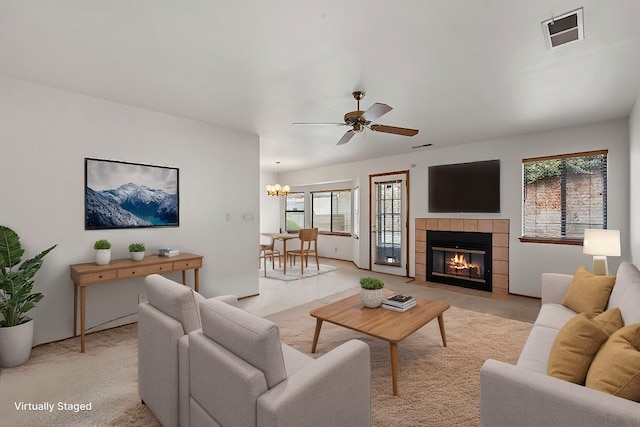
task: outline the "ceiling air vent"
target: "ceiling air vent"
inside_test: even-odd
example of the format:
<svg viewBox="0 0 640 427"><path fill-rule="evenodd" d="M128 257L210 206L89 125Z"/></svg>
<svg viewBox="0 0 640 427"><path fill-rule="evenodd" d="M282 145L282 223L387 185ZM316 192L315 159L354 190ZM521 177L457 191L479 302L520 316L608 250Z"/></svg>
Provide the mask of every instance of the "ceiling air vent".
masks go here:
<svg viewBox="0 0 640 427"><path fill-rule="evenodd" d="M546 21L542 22L543 31L546 43L549 50L584 38L583 23L583 9L581 8L576 10L551 19Z"/></svg>

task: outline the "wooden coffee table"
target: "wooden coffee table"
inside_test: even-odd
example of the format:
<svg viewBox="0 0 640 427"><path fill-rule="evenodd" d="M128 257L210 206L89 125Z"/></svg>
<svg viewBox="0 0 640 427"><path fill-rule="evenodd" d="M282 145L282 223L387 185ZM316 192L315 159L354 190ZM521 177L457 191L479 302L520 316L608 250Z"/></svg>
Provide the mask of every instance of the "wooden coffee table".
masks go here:
<svg viewBox="0 0 640 427"><path fill-rule="evenodd" d="M311 311L310 315L316 318L316 327L311 352L315 353L319 336L323 321L331 323L381 339L390 343L390 352L393 388L393 395L398 396L397 378L398 367L397 345L401 341L412 334L437 317L444 348L446 345L446 336L445 332L443 314L450 306L449 304L420 298L416 298L416 306L405 312L397 312L380 307L374 309L363 307L359 293ZM389 296L394 294L388 292Z"/></svg>

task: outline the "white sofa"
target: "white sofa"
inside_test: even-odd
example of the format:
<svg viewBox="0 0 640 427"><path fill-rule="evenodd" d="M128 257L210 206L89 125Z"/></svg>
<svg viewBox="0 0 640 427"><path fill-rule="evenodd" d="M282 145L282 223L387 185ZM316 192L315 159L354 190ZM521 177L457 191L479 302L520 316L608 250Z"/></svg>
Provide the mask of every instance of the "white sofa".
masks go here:
<svg viewBox="0 0 640 427"><path fill-rule="evenodd" d="M178 283L157 274L146 276L145 285L148 302L139 304L138 309L138 386L141 399L165 427L172 427L189 425L188 414L188 333L201 328L198 306L205 298L191 288ZM235 296L216 297L229 304L235 305L238 301Z"/></svg>
<svg viewBox="0 0 640 427"><path fill-rule="evenodd" d="M560 304L574 276L562 274L545 273L542 277L542 307L516 365L488 359L482 367L480 373L480 395L481 427L525 427L574 426L578 427L597 426L635 427L640 426L640 403L618 397L546 375L550 350L559 331L566 322L577 314ZM606 309L617 307L621 310L624 326L640 322L640 272L632 263L622 262L616 274L616 280Z"/></svg>

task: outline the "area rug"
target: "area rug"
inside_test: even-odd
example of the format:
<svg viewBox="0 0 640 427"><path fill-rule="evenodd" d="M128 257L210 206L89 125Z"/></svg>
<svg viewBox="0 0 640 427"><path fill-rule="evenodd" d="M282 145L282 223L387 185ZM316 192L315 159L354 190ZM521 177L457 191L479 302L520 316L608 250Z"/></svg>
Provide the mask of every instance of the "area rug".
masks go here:
<svg viewBox="0 0 640 427"><path fill-rule="evenodd" d="M267 269L267 273L266 277L272 279L286 281L291 281L314 276L336 270L335 266L320 264L318 269L315 264L310 263L309 266L304 268L304 273L302 273L299 265L291 267L287 266L287 271L286 275L283 268L270 269L268 265ZM264 269L260 269L259 272L260 277L264 277Z"/></svg>
<svg viewBox="0 0 640 427"><path fill-rule="evenodd" d="M311 357L318 357L352 338L361 339L370 345L372 364L372 426L479 426L479 368L488 357L514 364L531 328L531 324L452 307L444 313L448 347L443 348L437 322L432 322L399 344L399 396L393 396L392 391L388 343L326 323L322 327L317 352ZM42 426L160 426L151 412L140 401L137 390L137 323L86 335L87 353L80 353L79 337L34 348L31 359L22 367L0 370L0 425L37 427ZM315 321L308 313L312 309L352 294L353 289L269 316L279 326L281 339L306 354L310 353ZM54 406L51 411L32 409L46 403Z"/></svg>
<svg viewBox="0 0 640 427"><path fill-rule="evenodd" d="M282 341L313 357L318 357L350 339L359 339L370 345L372 381L372 420L374 426L429 426L433 427L468 426L479 426L479 370L486 359L491 358L515 364L532 325L528 323L452 307L444 313L447 347L443 347L437 321L433 321L403 341L398 344L399 367L398 384L398 396L393 396L392 389L389 343L325 322L322 327L316 354L310 352L316 320L308 315L310 310L354 293L350 290L337 295L329 297L269 316L279 327Z"/></svg>

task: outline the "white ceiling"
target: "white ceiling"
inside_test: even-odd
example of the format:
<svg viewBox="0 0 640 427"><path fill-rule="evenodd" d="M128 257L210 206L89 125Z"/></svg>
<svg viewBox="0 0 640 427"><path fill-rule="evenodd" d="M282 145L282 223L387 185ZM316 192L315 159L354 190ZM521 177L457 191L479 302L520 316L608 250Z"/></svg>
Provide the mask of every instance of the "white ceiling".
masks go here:
<svg viewBox="0 0 640 427"><path fill-rule="evenodd" d="M412 152L414 146L431 143L433 148L628 116L640 88L640 0L397 0L318 0L313 2L301 0L0 0L0 74L131 105L194 119L261 135L261 169L276 171L276 160L284 171ZM356 109L353 90L366 90L361 110L379 101L395 108L375 123L421 129L419 135L410 138L366 131L342 146L335 145L347 127L293 126L293 122L341 122L343 114ZM540 22L584 6L584 40L548 52Z"/></svg>

